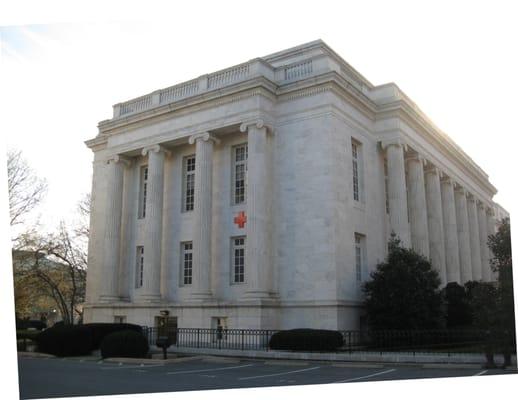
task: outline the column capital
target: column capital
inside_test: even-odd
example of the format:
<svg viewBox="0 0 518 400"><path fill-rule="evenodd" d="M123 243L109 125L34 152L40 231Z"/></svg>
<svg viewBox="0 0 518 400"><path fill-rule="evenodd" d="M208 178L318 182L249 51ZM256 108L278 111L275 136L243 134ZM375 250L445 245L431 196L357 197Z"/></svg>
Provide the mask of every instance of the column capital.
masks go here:
<svg viewBox="0 0 518 400"><path fill-rule="evenodd" d="M455 180L453 179L449 176L443 173L442 172L441 180L441 184L449 184L455 186L456 184Z"/></svg>
<svg viewBox="0 0 518 400"><path fill-rule="evenodd" d="M132 161L130 158L116 154L108 158L107 163L108 164L115 164L120 163L127 167L131 165Z"/></svg>
<svg viewBox="0 0 518 400"><path fill-rule="evenodd" d="M420 163L424 166L423 167L427 165L428 162L427 161L425 157L418 153L415 153L410 155L405 158L406 163L415 162Z"/></svg>
<svg viewBox="0 0 518 400"><path fill-rule="evenodd" d="M424 173L427 174L431 174L438 175L440 179L441 178L442 178L444 174L443 173L439 168L427 161L426 168L424 169Z"/></svg>
<svg viewBox="0 0 518 400"><path fill-rule="evenodd" d="M192 145L193 144L198 140L201 140L207 142L207 141L211 141L216 144L220 144L220 140L208 132L201 132L203 133L199 133L191 135L188 140L188 143Z"/></svg>
<svg viewBox="0 0 518 400"><path fill-rule="evenodd" d="M462 196L466 196L467 194L467 193L464 187L457 183L455 183L455 192Z"/></svg>
<svg viewBox="0 0 518 400"><path fill-rule="evenodd" d="M408 149L408 145L402 138L398 137L398 138L383 140L380 143L382 150L386 150L388 147L392 146L403 147L403 150L407 151Z"/></svg>
<svg viewBox="0 0 518 400"><path fill-rule="evenodd" d="M159 144L157 144L153 145L147 146L142 149L142 155L145 156L150 152L158 153L162 152L166 155L169 155L171 152L163 147L163 146Z"/></svg>
<svg viewBox="0 0 518 400"><path fill-rule="evenodd" d="M240 126L240 131L244 133L248 131L249 127L254 126L254 124L257 129L266 128L267 131L272 132L273 132L273 127L270 123L266 122L261 118L259 118L252 120L243 122Z"/></svg>

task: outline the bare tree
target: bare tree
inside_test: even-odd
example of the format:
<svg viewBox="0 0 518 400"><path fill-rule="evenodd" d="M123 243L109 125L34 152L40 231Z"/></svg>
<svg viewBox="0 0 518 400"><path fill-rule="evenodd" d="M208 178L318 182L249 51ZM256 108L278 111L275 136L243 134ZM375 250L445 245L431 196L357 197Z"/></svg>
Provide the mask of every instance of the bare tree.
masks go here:
<svg viewBox="0 0 518 400"><path fill-rule="evenodd" d="M23 158L20 151L16 150L9 150L7 156L8 188L9 196L10 218L10 226L24 223L24 217L42 201L47 189L47 184L45 180L38 177Z"/></svg>
<svg viewBox="0 0 518 400"><path fill-rule="evenodd" d="M66 225L62 222L56 234L46 236L30 234L22 235L21 239L24 250L24 262L25 268L16 272L27 281L31 281L33 285L37 285L38 290L45 295L53 299L62 316L65 323L73 324L77 317L82 315L81 304L84 300L86 279L87 256L83 246L77 243L78 236L71 233L67 230Z"/></svg>

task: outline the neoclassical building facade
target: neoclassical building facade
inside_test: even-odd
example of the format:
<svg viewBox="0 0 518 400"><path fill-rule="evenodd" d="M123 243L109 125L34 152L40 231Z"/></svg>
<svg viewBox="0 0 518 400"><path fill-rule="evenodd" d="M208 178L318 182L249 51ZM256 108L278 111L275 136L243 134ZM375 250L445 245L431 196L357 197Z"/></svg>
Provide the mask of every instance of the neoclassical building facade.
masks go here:
<svg viewBox="0 0 518 400"><path fill-rule="evenodd" d="M201 328L210 327L281 329L300 328L358 329L361 323L362 284L385 256L391 231L406 245L428 257L444 282L493 281L486 236L495 231L495 213L506 214L492 199L496 192L486 173L446 135L438 129L394 83L374 86L323 42L319 40L200 77L114 106L113 118L99 123L99 135L85 143L94 152L91 227L84 321L110 322L123 321L151 326L165 313L179 327Z"/></svg>

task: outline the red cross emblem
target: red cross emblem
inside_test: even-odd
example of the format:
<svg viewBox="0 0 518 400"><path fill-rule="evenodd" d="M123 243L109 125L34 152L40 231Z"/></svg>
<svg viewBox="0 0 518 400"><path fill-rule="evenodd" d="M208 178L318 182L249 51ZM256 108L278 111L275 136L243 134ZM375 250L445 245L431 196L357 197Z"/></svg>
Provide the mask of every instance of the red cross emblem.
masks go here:
<svg viewBox="0 0 518 400"><path fill-rule="evenodd" d="M242 211L238 213L238 214L234 219L234 223L238 225L239 228L243 228L247 221L247 217L244 211Z"/></svg>

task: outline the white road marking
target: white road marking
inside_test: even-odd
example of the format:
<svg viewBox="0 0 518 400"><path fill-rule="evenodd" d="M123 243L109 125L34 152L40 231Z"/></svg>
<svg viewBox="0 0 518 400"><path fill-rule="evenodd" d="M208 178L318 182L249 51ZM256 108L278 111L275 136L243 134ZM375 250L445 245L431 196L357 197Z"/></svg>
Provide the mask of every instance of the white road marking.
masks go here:
<svg viewBox="0 0 518 400"><path fill-rule="evenodd" d="M239 380L245 380L262 378L267 377L277 376L291 374L307 371L318 369L321 368L319 366L315 367L296 370L287 372L272 374L263 375L259 376L255 376L239 378Z"/></svg>
<svg viewBox="0 0 518 400"><path fill-rule="evenodd" d="M147 365L142 364L138 365L128 365L124 366L108 367L102 367L101 370L113 370L126 369L145 368L160 367L165 365L163 364L157 364Z"/></svg>
<svg viewBox="0 0 518 400"><path fill-rule="evenodd" d="M343 383L350 382L363 379L381 375L396 371L396 369L389 369L391 370L387 370L372 374L364 376L358 377L340 381L334 382L335 383Z"/></svg>
<svg viewBox="0 0 518 400"><path fill-rule="evenodd" d="M253 366L255 364L246 364L244 365L229 367L213 368L209 369L189 370L185 371L167 372L166 374L170 375L177 374L191 373L202 372L215 371L222 370L226 370L242 368Z"/></svg>
<svg viewBox="0 0 518 400"><path fill-rule="evenodd" d="M480 376L486 373L487 371L488 373L488 370L484 370L480 372L473 375L474 376Z"/></svg>

